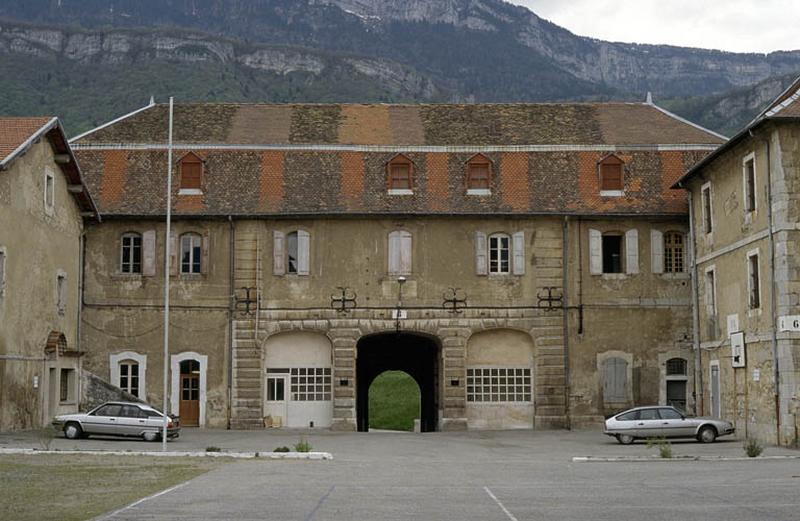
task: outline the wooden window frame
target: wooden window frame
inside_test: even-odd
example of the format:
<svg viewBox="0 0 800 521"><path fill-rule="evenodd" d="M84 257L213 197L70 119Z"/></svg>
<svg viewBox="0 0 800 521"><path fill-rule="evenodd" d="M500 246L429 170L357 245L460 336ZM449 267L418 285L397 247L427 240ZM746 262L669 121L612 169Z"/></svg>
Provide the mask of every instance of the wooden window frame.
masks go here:
<svg viewBox="0 0 800 521"><path fill-rule="evenodd" d="M126 359L118 362L119 370L119 376L118 387L127 393L137 397L141 397L141 367L138 361L131 359ZM136 386L132 385L131 381L134 376L131 369L136 368ZM125 378L127 385L123 386L122 378ZM126 374L123 374L122 367L126 367Z"/></svg>
<svg viewBox="0 0 800 521"><path fill-rule="evenodd" d="M608 232L603 232L600 239L601 241L601 272L605 275L619 275L627 273L626 266L626 246L625 244L626 236L624 232L610 231ZM605 242L606 237L619 237L619 271L611 271L607 270L606 258L607 248Z"/></svg>
<svg viewBox="0 0 800 521"><path fill-rule="evenodd" d="M178 162L180 174L179 190L179 194L188 195L197 195L202 194L202 189L203 183L205 162L196 153L190 152L181 157ZM199 170L196 180L189 178L193 181L187 184L186 174L185 169L187 165L196 165Z"/></svg>
<svg viewBox="0 0 800 521"><path fill-rule="evenodd" d="M747 253L748 301L748 309L752 311L760 310L762 306L761 291L761 280L760 259L759 250L755 249Z"/></svg>
<svg viewBox="0 0 800 521"><path fill-rule="evenodd" d="M754 213L757 209L757 178L755 153L753 152L744 157L742 161L743 177L743 201L745 214L749 214Z"/></svg>
<svg viewBox="0 0 800 521"><path fill-rule="evenodd" d="M179 236L179 273L182 275L199 275L203 273L203 238L200 234L193 232L187 232ZM189 252L188 271L184 269L184 239L188 239L191 241L189 247ZM195 258L196 252L196 248L200 250L198 254L199 258ZM197 269L195 271L195 265L197 265Z"/></svg>
<svg viewBox="0 0 800 521"><path fill-rule="evenodd" d="M142 275L143 253L143 239L142 234L135 232L125 232L120 239L120 273L127 275ZM138 250L139 254L138 263L138 270L137 268L134 255L137 248L134 240L138 238ZM128 258L129 260L126 267L125 254L126 249L130 250ZM126 239L130 239L131 243L126 246Z"/></svg>
<svg viewBox="0 0 800 521"><path fill-rule="evenodd" d="M713 233L714 228L713 215L712 187L710 181L701 186L701 208L702 228L705 235L709 235Z"/></svg>
<svg viewBox="0 0 800 521"><path fill-rule="evenodd" d="M598 172L598 184L601 196L619 196L624 195L625 179L625 165L624 161L614 154L610 154L599 161L597 166ZM610 167L618 168L618 176L615 173L614 177L619 177L614 184L607 184L611 182L607 177L611 174L608 170Z"/></svg>
<svg viewBox="0 0 800 521"><path fill-rule="evenodd" d="M414 163L404 155L398 154L391 159L386 165L386 169L387 189L390 194L397 195L408 195L413 193L415 170ZM396 184L396 174L395 167L404 167L408 169L407 180L403 180L402 184Z"/></svg>
<svg viewBox="0 0 800 521"><path fill-rule="evenodd" d="M466 163L466 177L465 182L468 195L490 195L493 178L493 162L488 158L482 154L476 154L469 159ZM485 170L485 179L476 179L477 176L483 177L483 172L479 173L477 171L479 167ZM479 182L483 186L476 186L476 182Z"/></svg>
<svg viewBox="0 0 800 521"><path fill-rule="evenodd" d="M512 272L512 265L513 261L512 257L513 251L512 239L511 235L504 233L496 233L490 235L487 240L488 262L487 269L490 276L503 275L510 275ZM505 248L501 247L500 240L506 240ZM505 250L506 254L506 258L504 262L501 253ZM493 242L497 242L497 246L493 247ZM503 262L507 264L503 270Z"/></svg>
<svg viewBox="0 0 800 521"><path fill-rule="evenodd" d="M686 270L686 247L687 241L684 233L675 231L668 231L663 234L663 256L664 268L663 272L672 274L679 273L684 273ZM680 244L675 244L670 240L676 237L680 237Z"/></svg>

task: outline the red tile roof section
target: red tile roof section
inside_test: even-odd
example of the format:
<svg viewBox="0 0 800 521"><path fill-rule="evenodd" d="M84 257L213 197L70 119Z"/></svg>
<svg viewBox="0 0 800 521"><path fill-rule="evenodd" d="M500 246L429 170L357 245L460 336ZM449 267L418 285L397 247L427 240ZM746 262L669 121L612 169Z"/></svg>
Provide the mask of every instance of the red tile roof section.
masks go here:
<svg viewBox="0 0 800 521"><path fill-rule="evenodd" d="M449 178L448 167L450 155L445 153L428 153L426 156L427 180L427 188L429 196L429 203L432 210L438 212L446 211L448 204L448 199L449 191L448 184Z"/></svg>
<svg viewBox="0 0 800 521"><path fill-rule="evenodd" d="M273 212L278 212L282 205L284 194L284 153L279 151L267 151L260 154L260 188L259 211L268 213Z"/></svg>
<svg viewBox="0 0 800 521"><path fill-rule="evenodd" d="M5 159L21 145L45 125L53 119L49 117L33 117L29 118L19 117L4 117L0 119L0 161Z"/></svg>
<svg viewBox="0 0 800 521"><path fill-rule="evenodd" d="M128 151L115 150L106 152L104 160L104 172L100 187L100 199L103 207L115 208L121 201L124 195L128 168Z"/></svg>
<svg viewBox="0 0 800 521"><path fill-rule="evenodd" d="M524 211L530 207L528 185L528 153L503 153L501 157L500 188L503 203L509 207L514 211Z"/></svg>
<svg viewBox="0 0 800 521"><path fill-rule="evenodd" d="M361 205L362 198L364 191L364 183L365 169L363 153L357 152L343 152L341 155L341 191L343 197L343 201L346 207L351 210L358 209Z"/></svg>

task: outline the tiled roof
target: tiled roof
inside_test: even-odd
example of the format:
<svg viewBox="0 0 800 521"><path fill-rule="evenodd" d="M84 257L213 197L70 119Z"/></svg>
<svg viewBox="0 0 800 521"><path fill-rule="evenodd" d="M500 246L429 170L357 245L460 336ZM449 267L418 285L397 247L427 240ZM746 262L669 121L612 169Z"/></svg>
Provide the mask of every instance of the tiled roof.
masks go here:
<svg viewBox="0 0 800 521"><path fill-rule="evenodd" d="M0 117L0 161L3 161L39 130L53 119L48 117L33 117L29 118L17 117Z"/></svg>
<svg viewBox="0 0 800 521"><path fill-rule="evenodd" d="M683 193L668 189L684 171L709 152L701 150L645 151L641 150L621 151L617 153L625 163L625 197L600 197L596 163L607 154L601 151L504 152L484 153L494 163L491 196L466 195L466 163L473 154L449 152L411 152L404 154L415 163L413 195L388 195L385 164L395 155L389 152L278 150L232 150L194 149L205 161L202 195L178 195L179 171L174 169L173 211L176 215L291 216L331 215L396 215L409 214L474 215L482 214L685 215L688 210ZM160 216L165 214L166 150L82 149L76 151L91 192L97 201L104 216ZM175 150L178 159L186 150Z"/></svg>
<svg viewBox="0 0 800 521"><path fill-rule="evenodd" d="M81 190L71 192L80 210L96 215L97 209L91 195L87 189L79 166L70 147L62 127L57 118L41 117L22 118L18 117L1 117L0 122L0 171L10 168L16 159L22 156L29 147L39 139L43 138L47 139L52 147L54 154L62 154L70 157L69 161L59 162L59 168L66 177L71 185L85 187Z"/></svg>
<svg viewBox="0 0 800 521"><path fill-rule="evenodd" d="M191 144L268 145L449 146L616 145L697 144L719 144L724 141L717 135L683 121L648 103L557 103L553 104L347 105L303 104L272 105L268 104L176 104L174 112L174 142ZM168 105L157 104L80 137L75 141L81 145L107 143L164 143L167 139Z"/></svg>
<svg viewBox="0 0 800 521"><path fill-rule="evenodd" d="M557 104L395 105L338 105L188 104L175 106L174 123L175 161L191 150L204 159L203 195L177 195L178 171L175 167L175 213L179 215L260 215L541 214L683 215L688 211L683 197L668 189L683 172L723 141L720 137L647 103ZM73 142L91 189L104 215L153 216L165 214L165 176L168 105L152 105L76 138ZM600 197L596 162L610 152L616 152L625 162L625 197ZM387 194L386 163L400 151L414 162L414 195L396 196ZM466 195L466 161L479 151L493 162L492 196Z"/></svg>

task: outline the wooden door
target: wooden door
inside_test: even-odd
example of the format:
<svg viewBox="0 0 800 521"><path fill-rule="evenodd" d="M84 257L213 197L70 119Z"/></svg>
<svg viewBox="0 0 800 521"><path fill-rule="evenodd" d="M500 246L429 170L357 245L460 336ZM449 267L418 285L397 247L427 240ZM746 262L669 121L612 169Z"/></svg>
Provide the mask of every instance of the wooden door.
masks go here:
<svg viewBox="0 0 800 521"><path fill-rule="evenodd" d="M187 360L181 363L180 386L180 400L179 413L181 426L199 426L199 395L200 385L199 362L194 360Z"/></svg>

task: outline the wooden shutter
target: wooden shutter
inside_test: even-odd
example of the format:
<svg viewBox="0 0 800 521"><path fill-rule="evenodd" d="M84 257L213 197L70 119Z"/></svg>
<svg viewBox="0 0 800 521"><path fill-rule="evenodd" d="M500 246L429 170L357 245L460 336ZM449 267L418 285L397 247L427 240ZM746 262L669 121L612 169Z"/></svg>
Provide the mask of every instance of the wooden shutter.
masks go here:
<svg viewBox="0 0 800 521"><path fill-rule="evenodd" d="M475 236L475 247L476 269L476 275L484 276L488 274L488 265L487 258L488 254L487 247L487 237L485 233L478 231Z"/></svg>
<svg viewBox="0 0 800 521"><path fill-rule="evenodd" d="M590 267L590 273L594 275L602 274L603 270L602 253L602 233L598 230L590 229L589 232Z"/></svg>
<svg viewBox="0 0 800 521"><path fill-rule="evenodd" d="M210 237L208 232L205 232L202 237L202 251L200 273L205 274L209 273L209 259Z"/></svg>
<svg viewBox="0 0 800 521"><path fill-rule="evenodd" d="M664 273L664 242L663 233L658 230L651 230L651 252L652 272L657 274Z"/></svg>
<svg viewBox="0 0 800 521"><path fill-rule="evenodd" d="M627 231L625 235L626 263L626 273L631 274L639 274L638 239L638 231L634 229Z"/></svg>
<svg viewBox="0 0 800 521"><path fill-rule="evenodd" d="M412 271L412 236L410 232L404 231L400 231L400 259L399 268L401 274L409 275Z"/></svg>
<svg viewBox="0 0 800 521"><path fill-rule="evenodd" d="M285 275L285 254L284 250L285 240L285 236L283 232L277 230L273 232L273 271L274 275Z"/></svg>
<svg viewBox="0 0 800 521"><path fill-rule="evenodd" d="M297 234L298 246L297 275L309 275L310 269L310 235L307 231L298 230Z"/></svg>
<svg viewBox="0 0 800 521"><path fill-rule="evenodd" d="M202 169L202 163L198 157L188 156L181 161L180 169L181 173L180 186L181 189L201 189Z"/></svg>
<svg viewBox="0 0 800 521"><path fill-rule="evenodd" d="M606 403L619 403L627 401L627 362L620 358L611 358L605 361L604 368L603 396Z"/></svg>
<svg viewBox="0 0 800 521"><path fill-rule="evenodd" d="M179 259L180 255L179 246L178 236L176 232L171 232L169 240L170 240L170 275L177 276L179 271Z"/></svg>
<svg viewBox="0 0 800 521"><path fill-rule="evenodd" d="M512 257L513 261L512 266L512 271L514 275L525 275L525 232L517 232L512 235Z"/></svg>
<svg viewBox="0 0 800 521"><path fill-rule="evenodd" d="M400 258L401 240L399 231L394 231L389 234L388 239L388 273L391 275L396 275L400 273Z"/></svg>
<svg viewBox="0 0 800 521"><path fill-rule="evenodd" d="M147 230L142 235L142 276L155 276L156 272L156 257L155 253L156 243L156 234L155 230Z"/></svg>

